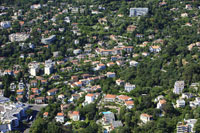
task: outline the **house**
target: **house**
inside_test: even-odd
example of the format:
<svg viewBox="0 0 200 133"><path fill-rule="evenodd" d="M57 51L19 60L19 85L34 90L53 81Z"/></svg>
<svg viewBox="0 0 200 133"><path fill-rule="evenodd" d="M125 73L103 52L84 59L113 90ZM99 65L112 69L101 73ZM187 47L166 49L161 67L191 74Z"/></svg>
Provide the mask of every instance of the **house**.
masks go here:
<svg viewBox="0 0 200 133"><path fill-rule="evenodd" d="M136 86L132 84L128 83L126 83L124 87L125 89L125 91L129 92L133 90L133 88L134 90Z"/></svg>
<svg viewBox="0 0 200 133"><path fill-rule="evenodd" d="M124 64L124 61L118 60L120 61L116 61L116 63L119 67L120 66Z"/></svg>
<svg viewBox="0 0 200 133"><path fill-rule="evenodd" d="M21 80L18 85L18 88L21 89L25 89L25 85Z"/></svg>
<svg viewBox="0 0 200 133"><path fill-rule="evenodd" d="M136 26L134 25L129 25L127 28L127 32L133 32L136 28Z"/></svg>
<svg viewBox="0 0 200 133"><path fill-rule="evenodd" d="M139 16L143 16L147 14L148 12L148 8L130 8L130 12L129 17Z"/></svg>
<svg viewBox="0 0 200 133"><path fill-rule="evenodd" d="M102 119L103 125L107 125L113 123L111 122L115 121L115 117L113 113L111 112L104 112L103 111L104 115Z"/></svg>
<svg viewBox="0 0 200 133"><path fill-rule="evenodd" d="M49 117L48 116L48 112L44 112L43 114L43 118Z"/></svg>
<svg viewBox="0 0 200 133"><path fill-rule="evenodd" d="M1 27L5 29L12 27L11 26L11 22L9 21L4 21L0 23Z"/></svg>
<svg viewBox="0 0 200 133"><path fill-rule="evenodd" d="M121 121L112 121L111 124L111 129L114 130L116 128L124 126L123 125Z"/></svg>
<svg viewBox="0 0 200 133"><path fill-rule="evenodd" d="M22 101L23 99L23 95L17 95L16 100L18 101Z"/></svg>
<svg viewBox="0 0 200 133"><path fill-rule="evenodd" d="M117 97L118 101L122 103L125 103L125 101L129 101L133 99L132 98L128 96L124 95L120 95L118 96Z"/></svg>
<svg viewBox="0 0 200 133"><path fill-rule="evenodd" d="M91 94L87 94L85 97L85 103L88 103L89 104L95 101L95 94L89 93Z"/></svg>
<svg viewBox="0 0 200 133"><path fill-rule="evenodd" d="M146 123L152 120L152 115L151 115L144 113L140 115L140 119L143 123L147 124Z"/></svg>
<svg viewBox="0 0 200 133"><path fill-rule="evenodd" d="M97 64L96 69L97 70L104 70L106 67L106 65L104 64Z"/></svg>
<svg viewBox="0 0 200 133"><path fill-rule="evenodd" d="M50 90L46 93L50 96L55 95L58 91L58 89L56 88Z"/></svg>
<svg viewBox="0 0 200 133"><path fill-rule="evenodd" d="M164 99L164 96L162 95L157 96L154 100L156 102L157 102L162 99Z"/></svg>
<svg viewBox="0 0 200 133"><path fill-rule="evenodd" d="M124 80L118 79L117 81L116 79L116 83L119 87L120 86L124 84Z"/></svg>
<svg viewBox="0 0 200 133"><path fill-rule="evenodd" d="M71 76L71 80L75 82L79 81L78 80L78 76Z"/></svg>
<svg viewBox="0 0 200 133"><path fill-rule="evenodd" d="M37 104L41 104L45 102L45 98L43 97L39 97L35 98L35 103Z"/></svg>
<svg viewBox="0 0 200 133"><path fill-rule="evenodd" d="M16 94L17 92L17 95L23 95L24 91L23 89L18 89L20 90L17 90Z"/></svg>
<svg viewBox="0 0 200 133"><path fill-rule="evenodd" d="M83 84L80 80L79 82L75 82L75 85L78 87L82 87Z"/></svg>
<svg viewBox="0 0 200 133"><path fill-rule="evenodd" d="M129 63L131 67L132 66L136 67L138 64L138 62L133 60L134 61L130 61Z"/></svg>
<svg viewBox="0 0 200 133"><path fill-rule="evenodd" d="M107 72L106 76L109 78L114 78L116 74L114 73L116 72Z"/></svg>
<svg viewBox="0 0 200 133"><path fill-rule="evenodd" d="M180 99L176 100L176 106L177 108L184 107L185 107L185 100L183 99Z"/></svg>
<svg viewBox="0 0 200 133"><path fill-rule="evenodd" d="M74 112L70 111L68 113L69 118L73 120L74 121L79 121L80 119L80 115L79 111L72 111Z"/></svg>
<svg viewBox="0 0 200 133"><path fill-rule="evenodd" d="M191 93L182 93L182 94L181 98L184 99L189 99L195 96Z"/></svg>
<svg viewBox="0 0 200 133"><path fill-rule="evenodd" d="M64 94L60 94L59 96L58 94L58 99L64 99L65 97L65 95Z"/></svg>
<svg viewBox="0 0 200 133"><path fill-rule="evenodd" d="M80 98L80 94L72 94L71 98L67 101L72 102L75 100L79 99Z"/></svg>
<svg viewBox="0 0 200 133"><path fill-rule="evenodd" d="M194 128L195 125L197 121L197 119L191 119L185 120L184 118L184 123L182 122L178 122L177 127L177 133L187 133L185 132L190 133L195 133Z"/></svg>
<svg viewBox="0 0 200 133"><path fill-rule="evenodd" d="M157 45L154 45L149 47L150 52L157 53L159 53L161 51L161 47Z"/></svg>
<svg viewBox="0 0 200 133"><path fill-rule="evenodd" d="M125 101L125 105L128 109L132 109L134 105L134 101Z"/></svg>
<svg viewBox="0 0 200 133"><path fill-rule="evenodd" d="M157 109L162 109L166 104L166 100L162 99L164 100L159 100L159 102L157 104Z"/></svg>
<svg viewBox="0 0 200 133"><path fill-rule="evenodd" d="M108 94L104 97L104 101L107 102L114 102L116 99L116 95Z"/></svg>
<svg viewBox="0 0 200 133"><path fill-rule="evenodd" d="M37 85L37 80L31 80L30 83L31 86L36 87Z"/></svg>
<svg viewBox="0 0 200 133"><path fill-rule="evenodd" d="M181 94L184 88L184 81L176 81L174 85L173 93L178 94L178 95Z"/></svg>
<svg viewBox="0 0 200 133"><path fill-rule="evenodd" d="M80 49L76 49L72 52L76 55L77 55L81 53L83 51Z"/></svg>
<svg viewBox="0 0 200 133"><path fill-rule="evenodd" d="M110 62L106 64L108 65L106 66L110 67L115 65L115 63L114 62Z"/></svg>
<svg viewBox="0 0 200 133"><path fill-rule="evenodd" d="M34 94L39 95L40 94L40 90L37 88L31 88L31 90Z"/></svg>
<svg viewBox="0 0 200 133"><path fill-rule="evenodd" d="M41 39L41 43L46 44L50 44L56 39L56 35L52 35L47 38L43 38Z"/></svg>
<svg viewBox="0 0 200 133"><path fill-rule="evenodd" d="M200 97L196 97L194 101L190 101L190 107L192 108L196 108L194 107L200 106Z"/></svg>
<svg viewBox="0 0 200 133"><path fill-rule="evenodd" d="M62 113L57 113L57 116L55 118L57 123L58 122L63 123L64 121L64 114Z"/></svg>

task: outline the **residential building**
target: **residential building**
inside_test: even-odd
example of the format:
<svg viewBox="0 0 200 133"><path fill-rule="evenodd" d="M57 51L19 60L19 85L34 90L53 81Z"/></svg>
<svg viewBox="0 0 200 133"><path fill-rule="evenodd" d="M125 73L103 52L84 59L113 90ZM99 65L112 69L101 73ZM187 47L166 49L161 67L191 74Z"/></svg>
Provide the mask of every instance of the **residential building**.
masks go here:
<svg viewBox="0 0 200 133"><path fill-rule="evenodd" d="M0 118L1 122L0 129L1 132L5 132L12 131L13 129L18 127L20 122L23 119L21 118L26 116L26 111L29 107L29 105L27 104L18 103L8 102L10 101L6 98L2 97L0 97ZM5 99L7 100L2 100Z"/></svg>
<svg viewBox="0 0 200 133"><path fill-rule="evenodd" d="M187 133L185 132L190 133L195 133L194 128L195 123L196 125L197 119L191 119L185 120L184 118L184 122L179 122L177 126L177 133Z"/></svg>
<svg viewBox="0 0 200 133"><path fill-rule="evenodd" d="M116 99L116 95L108 94L104 97L104 101L107 102L114 102Z"/></svg>
<svg viewBox="0 0 200 133"><path fill-rule="evenodd" d="M117 95L117 100L122 103L125 103L125 101L131 101L133 99L131 97L124 95L119 95L118 97Z"/></svg>
<svg viewBox="0 0 200 133"><path fill-rule="evenodd" d="M39 71L39 65L35 64L31 66L30 67L30 74L33 76L37 76L37 74Z"/></svg>
<svg viewBox="0 0 200 133"><path fill-rule="evenodd" d="M113 113L111 112L104 112L104 115L102 119L103 125L107 125L113 123L111 122L115 121L115 117Z"/></svg>
<svg viewBox="0 0 200 133"><path fill-rule="evenodd" d="M133 88L134 90L136 86L132 84L128 83L126 83L124 87L125 87L125 91L129 92L133 90Z"/></svg>
<svg viewBox="0 0 200 133"><path fill-rule="evenodd" d="M124 84L124 80L118 79L117 81L116 79L116 83L119 87L120 86Z"/></svg>
<svg viewBox="0 0 200 133"><path fill-rule="evenodd" d="M134 61L130 61L129 63L131 67L132 66L136 67L138 64L138 62L133 60Z"/></svg>
<svg viewBox="0 0 200 133"><path fill-rule="evenodd" d="M56 95L55 94L59 91L57 90L59 89L56 88L52 89L48 91L47 92L48 96Z"/></svg>
<svg viewBox="0 0 200 133"><path fill-rule="evenodd" d="M44 112L43 115L44 118L48 117L48 112Z"/></svg>
<svg viewBox="0 0 200 133"><path fill-rule="evenodd" d="M125 105L128 109L132 109L134 106L134 101L125 101Z"/></svg>
<svg viewBox="0 0 200 133"><path fill-rule="evenodd" d="M15 42L15 41L19 42L26 41L30 36L30 34L22 33L14 33L9 35L9 39L11 42Z"/></svg>
<svg viewBox="0 0 200 133"><path fill-rule="evenodd" d="M47 38L42 38L41 43L46 44L50 44L56 39L56 35L52 35Z"/></svg>
<svg viewBox="0 0 200 133"><path fill-rule="evenodd" d="M35 98L35 103L38 104L43 104L45 102L45 98L43 97L39 97Z"/></svg>
<svg viewBox="0 0 200 133"><path fill-rule="evenodd" d="M185 107L185 100L183 99L180 99L176 100L176 106L177 108L184 107Z"/></svg>
<svg viewBox="0 0 200 133"><path fill-rule="evenodd" d="M176 81L174 85L173 93L178 94L178 95L181 94L184 88L184 81Z"/></svg>
<svg viewBox="0 0 200 133"><path fill-rule="evenodd" d="M68 113L69 118L73 120L74 121L79 121L80 119L80 115L79 111L72 111L74 112L70 111Z"/></svg>
<svg viewBox="0 0 200 133"><path fill-rule="evenodd" d="M140 115L140 119L143 123L147 124L146 123L152 120L152 115L151 115L144 113Z"/></svg>
<svg viewBox="0 0 200 133"><path fill-rule="evenodd" d="M107 74L106 74L108 78L113 78L117 75L113 72L107 72Z"/></svg>
<svg viewBox="0 0 200 133"><path fill-rule="evenodd" d="M49 65L45 65L44 73L47 75L50 75L53 71L53 65L51 64L47 64Z"/></svg>
<svg viewBox="0 0 200 133"><path fill-rule="evenodd" d="M123 125L121 121L112 121L111 124L111 129L114 130L116 128L124 126Z"/></svg>
<svg viewBox="0 0 200 133"><path fill-rule="evenodd" d="M6 29L11 27L11 22L9 21L4 21L0 23L1 27Z"/></svg>
<svg viewBox="0 0 200 133"><path fill-rule="evenodd" d="M166 100L162 99L164 100L159 100L159 102L157 104L157 109L163 109L163 108L166 104Z"/></svg>
<svg viewBox="0 0 200 133"><path fill-rule="evenodd" d="M88 103L89 104L95 101L95 94L89 93L91 94L87 94L85 97L85 103Z"/></svg>
<svg viewBox="0 0 200 133"><path fill-rule="evenodd" d="M147 14L148 12L148 8L130 8L130 12L129 16L131 17L138 16L143 16Z"/></svg>
<svg viewBox="0 0 200 133"><path fill-rule="evenodd" d="M154 45L149 47L150 52L155 53L159 53L161 51L161 47L157 45Z"/></svg>
<svg viewBox="0 0 200 133"><path fill-rule="evenodd" d="M57 113L57 116L55 118L57 123L58 122L63 123L64 121L64 114L62 113Z"/></svg>

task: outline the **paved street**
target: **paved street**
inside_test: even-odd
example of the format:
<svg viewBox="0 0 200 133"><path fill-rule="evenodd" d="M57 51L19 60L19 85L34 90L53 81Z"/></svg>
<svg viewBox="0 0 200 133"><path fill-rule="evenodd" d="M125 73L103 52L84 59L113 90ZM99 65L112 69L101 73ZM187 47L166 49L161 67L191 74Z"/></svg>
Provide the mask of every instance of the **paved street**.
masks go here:
<svg viewBox="0 0 200 133"><path fill-rule="evenodd" d="M25 133L29 133L29 130L33 123L37 114L42 108L47 106L49 104L29 104L30 106L30 110L31 108L34 112L33 113L33 121L31 121L27 124L29 124L29 128L28 128L23 132Z"/></svg>

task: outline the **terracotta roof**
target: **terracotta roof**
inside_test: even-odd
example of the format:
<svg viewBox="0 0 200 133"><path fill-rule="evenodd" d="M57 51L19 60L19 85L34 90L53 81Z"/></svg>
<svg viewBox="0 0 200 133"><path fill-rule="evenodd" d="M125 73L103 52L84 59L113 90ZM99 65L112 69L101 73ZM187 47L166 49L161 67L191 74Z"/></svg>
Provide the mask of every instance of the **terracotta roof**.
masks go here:
<svg viewBox="0 0 200 133"><path fill-rule="evenodd" d="M125 101L125 104L128 105L134 105L134 101Z"/></svg>
<svg viewBox="0 0 200 133"><path fill-rule="evenodd" d="M160 100L159 103L162 104L166 104L166 100L162 99L164 100Z"/></svg>
<svg viewBox="0 0 200 133"><path fill-rule="evenodd" d="M48 112L44 112L43 115L48 116Z"/></svg>
<svg viewBox="0 0 200 133"><path fill-rule="evenodd" d="M59 91L57 90L59 89L55 88L48 91L48 92L52 93L51 92Z"/></svg>
<svg viewBox="0 0 200 133"><path fill-rule="evenodd" d="M64 116L64 114L62 113L57 113L57 116Z"/></svg>
<svg viewBox="0 0 200 133"><path fill-rule="evenodd" d="M24 92L24 90L22 89L18 90L16 91L18 92Z"/></svg>
<svg viewBox="0 0 200 133"><path fill-rule="evenodd" d="M104 97L107 98L112 99L110 98L115 99L116 97L116 95L108 94Z"/></svg>
<svg viewBox="0 0 200 133"><path fill-rule="evenodd" d="M152 115L149 115L145 113L142 113L144 114L140 114L144 117L152 117Z"/></svg>
<svg viewBox="0 0 200 133"><path fill-rule="evenodd" d="M91 93L89 94L88 94L85 96L92 97L95 95Z"/></svg>
<svg viewBox="0 0 200 133"><path fill-rule="evenodd" d="M38 100L44 100L46 98L42 97L38 97L34 99Z"/></svg>
<svg viewBox="0 0 200 133"><path fill-rule="evenodd" d="M73 111L73 115L79 115L79 111Z"/></svg>
<svg viewBox="0 0 200 133"><path fill-rule="evenodd" d="M122 95L118 96L118 99L124 100L125 101L131 99L131 97L125 95Z"/></svg>

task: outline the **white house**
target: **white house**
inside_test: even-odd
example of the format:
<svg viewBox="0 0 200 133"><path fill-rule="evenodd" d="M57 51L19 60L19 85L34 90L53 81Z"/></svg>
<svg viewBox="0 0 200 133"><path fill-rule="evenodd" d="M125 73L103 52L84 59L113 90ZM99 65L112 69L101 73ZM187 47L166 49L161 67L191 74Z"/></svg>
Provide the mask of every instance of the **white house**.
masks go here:
<svg viewBox="0 0 200 133"><path fill-rule="evenodd" d="M180 99L176 100L176 106L177 108L181 107L185 107L185 100L183 99Z"/></svg>
<svg viewBox="0 0 200 133"><path fill-rule="evenodd" d="M107 72L107 74L106 74L108 78L114 78L116 74L113 72Z"/></svg>
<svg viewBox="0 0 200 133"><path fill-rule="evenodd" d="M11 27L11 22L9 21L5 21L0 23L1 27L6 29Z"/></svg>
<svg viewBox="0 0 200 133"><path fill-rule="evenodd" d="M164 100L159 100L159 102L157 104L157 109L162 109L166 104L166 100L162 99Z"/></svg>
<svg viewBox="0 0 200 133"><path fill-rule="evenodd" d="M132 109L134 106L134 101L125 101L125 105L128 109Z"/></svg>
<svg viewBox="0 0 200 133"><path fill-rule="evenodd" d="M149 115L145 113L144 113L140 115L140 119L143 123L147 124L146 123L152 120L152 115Z"/></svg>
<svg viewBox="0 0 200 133"><path fill-rule="evenodd" d="M136 88L136 86L132 84L128 83L126 83L124 87L125 87L125 91L129 92Z"/></svg>
<svg viewBox="0 0 200 133"><path fill-rule="evenodd" d="M37 74L39 70L39 66L37 65L32 65L30 69L30 74L33 76L37 76Z"/></svg>
<svg viewBox="0 0 200 133"><path fill-rule="evenodd" d="M184 81L176 81L174 85L173 93L177 94L181 94L184 88Z"/></svg>
<svg viewBox="0 0 200 133"><path fill-rule="evenodd" d="M68 113L69 118L73 120L74 121L79 121L80 119L80 115L79 111L72 111L74 112L70 111Z"/></svg>
<svg viewBox="0 0 200 133"><path fill-rule="evenodd" d="M187 133L185 132L190 133L195 133L194 128L195 123L196 125L197 119L191 119L185 120L184 118L184 124L183 122L179 122L177 126L177 133Z"/></svg>
<svg viewBox="0 0 200 133"><path fill-rule="evenodd" d="M131 61L129 62L130 66L135 66L135 68L138 64L138 62L133 60L134 61Z"/></svg>
<svg viewBox="0 0 200 133"><path fill-rule="evenodd" d="M53 65L45 65L44 73L47 75L50 75L53 71Z"/></svg>
<svg viewBox="0 0 200 133"><path fill-rule="evenodd" d="M95 101L95 94L90 94L92 93L88 94L85 96L85 103L88 103L89 104Z"/></svg>
<svg viewBox="0 0 200 133"><path fill-rule="evenodd" d="M62 113L57 113L57 116L55 118L57 123L58 122L63 123L64 121L64 114Z"/></svg>
<svg viewBox="0 0 200 133"><path fill-rule="evenodd" d="M157 53L159 53L161 51L161 47L157 45L153 45L155 46L150 46L149 48L150 52Z"/></svg>

